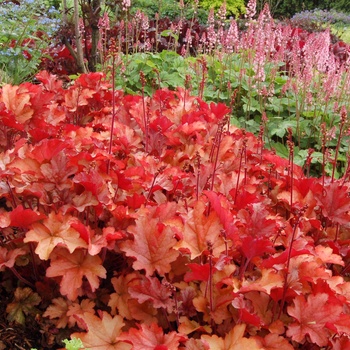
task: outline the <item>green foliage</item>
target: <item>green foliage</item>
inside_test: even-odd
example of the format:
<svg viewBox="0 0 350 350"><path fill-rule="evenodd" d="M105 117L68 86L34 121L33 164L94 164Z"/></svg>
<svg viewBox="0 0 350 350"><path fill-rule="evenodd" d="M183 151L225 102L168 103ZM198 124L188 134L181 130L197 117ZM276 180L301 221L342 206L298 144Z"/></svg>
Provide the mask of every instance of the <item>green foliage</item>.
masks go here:
<svg viewBox="0 0 350 350"><path fill-rule="evenodd" d="M245 11L245 4L244 0L226 0L226 5L227 15L236 17L237 18L242 15ZM221 0L200 0L199 5L203 8L207 10L214 8L215 11L219 10L223 3L223 1Z"/></svg>
<svg viewBox="0 0 350 350"><path fill-rule="evenodd" d="M349 13L350 11L350 5L349 0L338 0L336 1L331 1L330 4L331 8L337 11L342 11L340 12Z"/></svg>
<svg viewBox="0 0 350 350"><path fill-rule="evenodd" d="M194 4L191 2L187 2L182 10L180 7L180 2L176 1L168 0L160 0L156 1L148 0L134 0L130 9L131 16L133 15L139 10L147 15L150 19L154 19L158 13L159 18L168 17L173 20L174 19L182 17L187 19L191 19L195 16L198 19L199 23L205 23L207 19L208 15L207 10L199 8L196 9Z"/></svg>
<svg viewBox="0 0 350 350"><path fill-rule="evenodd" d="M265 3L269 5L271 13L274 18L290 18L295 14L303 11L316 9L323 10L334 10L340 12L349 13L350 9L350 4L349 0L339 0L335 1L331 0L257 0L257 12L259 13L262 9Z"/></svg>
<svg viewBox="0 0 350 350"><path fill-rule="evenodd" d="M161 17L167 16L171 18L175 18L180 15L180 10L178 2L171 1L167 0L160 0L156 1L148 0L136 0L132 2L132 6L130 10L131 14L134 14L138 10L146 14L151 19L155 18L156 12Z"/></svg>
<svg viewBox="0 0 350 350"><path fill-rule="evenodd" d="M329 10L334 2L333 0L281 0L283 1L275 0L270 0L268 2L273 10L272 13L275 18L288 18L292 17L296 13L301 12L307 10L312 10L316 8L321 9L325 9ZM265 1L258 1L258 5L257 7L259 11L262 8Z"/></svg>
<svg viewBox="0 0 350 350"><path fill-rule="evenodd" d="M41 299L37 293L35 293L29 288L17 288L14 293L14 297L12 302L7 305L6 312L8 313L7 320L11 322L16 322L20 324L24 325L26 320L26 316L31 315L36 315L40 311L35 307L40 303Z"/></svg>
<svg viewBox="0 0 350 350"><path fill-rule="evenodd" d="M37 71L42 55L42 51L49 43L49 37L58 27L58 19L57 21L58 12L53 8L47 8L42 3L31 0L27 0L18 5L11 3L2 4L0 8L0 84L8 83L17 84L30 79Z"/></svg>
<svg viewBox="0 0 350 350"><path fill-rule="evenodd" d="M76 338L70 339L72 340L65 339L62 341L65 345L65 349L68 350L81 350L86 349L84 350L90 350L86 348L85 349L82 342L81 339ZM31 350L37 350L36 348L32 348Z"/></svg>
<svg viewBox="0 0 350 350"><path fill-rule="evenodd" d="M89 350L85 348L84 348L81 340L77 338L73 338L72 340L66 340L68 339L63 340L63 343L65 343L65 348L68 350L79 350L84 349Z"/></svg>

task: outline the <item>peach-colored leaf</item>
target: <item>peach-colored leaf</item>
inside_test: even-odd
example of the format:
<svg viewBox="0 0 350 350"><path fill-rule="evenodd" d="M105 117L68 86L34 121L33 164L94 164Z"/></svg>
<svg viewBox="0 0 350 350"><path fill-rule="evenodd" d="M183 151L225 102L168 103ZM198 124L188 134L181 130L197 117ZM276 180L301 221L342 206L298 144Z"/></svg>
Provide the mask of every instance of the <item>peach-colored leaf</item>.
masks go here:
<svg viewBox="0 0 350 350"><path fill-rule="evenodd" d="M26 251L22 249L18 248L9 251L4 247L0 247L0 271L5 267L11 268L15 265L15 261L18 256L25 255L26 253Z"/></svg>
<svg viewBox="0 0 350 350"><path fill-rule="evenodd" d="M239 324L234 327L225 337L224 339L215 335L210 336L208 335L204 335L200 338L204 341L204 343L208 344L211 350L244 350L248 349L250 350L265 349L261 346L260 346L256 340L252 338L248 338L244 337L244 334L246 326L245 324Z"/></svg>
<svg viewBox="0 0 350 350"><path fill-rule="evenodd" d="M30 98L30 94L26 92L19 92L19 86L12 86L6 83L2 88L2 101L5 105L8 110L14 113L16 120L20 123L24 123L31 118L32 118L34 111L31 107Z"/></svg>
<svg viewBox="0 0 350 350"><path fill-rule="evenodd" d="M90 350L130 350L132 346L119 339L124 324L122 316L117 315L113 317L106 312L101 312L99 317L88 312L81 316L81 320L84 322L87 332L73 333L70 338L79 338L83 343L84 347Z"/></svg>
<svg viewBox="0 0 350 350"><path fill-rule="evenodd" d="M172 299L172 293L170 289L165 285L160 282L158 278L154 277L149 277L145 276L145 277L139 280L139 283L129 288L129 292L131 296L136 299L141 303L147 301L151 301L152 305L156 308L165 308L170 314L172 311L174 306L174 302Z"/></svg>
<svg viewBox="0 0 350 350"><path fill-rule="evenodd" d="M163 350L175 350L179 349L180 342L185 341L186 337L179 334L173 331L164 335L163 329L154 323L149 325L143 324L139 325L139 329L132 328L125 334L120 338L133 345L132 350L152 350L156 349Z"/></svg>
<svg viewBox="0 0 350 350"><path fill-rule="evenodd" d="M102 265L102 261L99 256L92 256L82 249L77 250L70 254L66 249L62 248L52 257L50 266L46 271L46 277L62 277L60 284L60 290L63 295L66 295L69 300L75 300L81 293L80 289L82 285L84 276L89 283L92 291L94 291L100 286L99 278L106 278L106 270Z"/></svg>
<svg viewBox="0 0 350 350"><path fill-rule="evenodd" d="M319 293L315 295L309 295L307 300L304 295L299 295L294 298L294 305L287 308L288 314L293 317L296 321L290 324L287 331L287 336L292 338L295 342L303 343L307 334L310 337L311 341L319 346L325 346L328 344L328 340L330 333L325 326L326 323L334 323L338 318L342 310L341 305L332 305L328 300L330 296L326 293Z"/></svg>
<svg viewBox="0 0 350 350"><path fill-rule="evenodd" d="M62 213L55 214L54 212L51 212L48 217L42 223L36 222L32 224L32 230L28 231L24 240L25 243L32 242L37 242L38 244L35 251L43 261L49 259L50 255L54 248L58 245L66 247L71 253L78 248L83 248L87 247L87 243L81 238L79 233L70 225L75 221L70 215L62 215Z"/></svg>
<svg viewBox="0 0 350 350"><path fill-rule="evenodd" d="M163 275L171 270L171 263L175 260L180 253L173 248L177 241L174 237L174 233L171 227L160 223L158 218L151 218L151 217L147 209L140 209L138 218L136 221L136 225L128 228L128 231L132 233L135 239L122 242L121 246L121 250L125 252L127 256L134 258L133 266L135 270L145 270L147 275L150 276L156 271L161 275Z"/></svg>
<svg viewBox="0 0 350 350"><path fill-rule="evenodd" d="M203 252L208 250L208 245L212 245L214 256L219 256L220 254L225 248L223 240L220 236L220 232L223 228L217 214L213 211L207 216L205 215L206 205L203 201L198 201L195 205L193 211L192 209L184 219L185 221L183 236L183 239L177 244L176 248L189 250L192 260L201 255Z"/></svg>

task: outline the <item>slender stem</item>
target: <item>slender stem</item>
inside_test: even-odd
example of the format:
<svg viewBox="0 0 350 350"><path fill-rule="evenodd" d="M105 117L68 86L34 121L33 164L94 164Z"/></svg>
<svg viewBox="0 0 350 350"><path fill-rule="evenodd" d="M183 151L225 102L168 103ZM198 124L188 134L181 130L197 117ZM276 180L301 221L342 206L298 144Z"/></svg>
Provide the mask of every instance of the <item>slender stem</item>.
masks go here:
<svg viewBox="0 0 350 350"><path fill-rule="evenodd" d="M295 238L296 232L300 219L300 217L298 217L294 225L293 226L293 230L291 239L290 244L288 250L288 256L287 260L286 271L284 281L283 293L282 295L281 304L278 317L279 319L280 317L284 307L288 285L288 279L290 267L290 264L292 249Z"/></svg>
<svg viewBox="0 0 350 350"><path fill-rule="evenodd" d="M111 155L112 151L113 136L114 130L114 126L116 114L116 110L115 91L115 53L112 53L112 116L111 127L109 145L108 154ZM110 158L108 159L107 168L107 174L109 174L110 168Z"/></svg>
<svg viewBox="0 0 350 350"><path fill-rule="evenodd" d="M34 284L33 284L26 279L18 273L18 271L14 268L16 267L12 267L10 268L13 273L20 281L29 286L33 289L35 289L35 288Z"/></svg>

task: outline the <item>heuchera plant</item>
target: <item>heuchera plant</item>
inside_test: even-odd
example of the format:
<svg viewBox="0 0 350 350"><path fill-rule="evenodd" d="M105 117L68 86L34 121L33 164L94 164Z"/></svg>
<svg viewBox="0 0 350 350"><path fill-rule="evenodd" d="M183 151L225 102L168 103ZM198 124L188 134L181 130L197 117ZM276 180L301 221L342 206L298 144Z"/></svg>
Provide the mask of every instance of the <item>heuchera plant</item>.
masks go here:
<svg viewBox="0 0 350 350"><path fill-rule="evenodd" d="M220 349L347 349L350 345L350 284L347 276L350 264L349 240L350 204L348 174L341 179L305 177L301 168L293 163L294 145L289 141L290 160L282 159L264 148L262 138L227 124L228 107L222 104L207 104L184 89L156 91L152 97L123 95L122 91L114 91L101 73L82 75L67 89L52 75L42 71L37 77L39 85L25 83L18 86L4 85L0 97L1 139L0 176L0 224L1 230L0 265L3 287L7 286L13 298L7 309L8 319L24 323L27 316L40 314L53 329L68 329L72 338L81 338L84 347L91 349Z"/></svg>

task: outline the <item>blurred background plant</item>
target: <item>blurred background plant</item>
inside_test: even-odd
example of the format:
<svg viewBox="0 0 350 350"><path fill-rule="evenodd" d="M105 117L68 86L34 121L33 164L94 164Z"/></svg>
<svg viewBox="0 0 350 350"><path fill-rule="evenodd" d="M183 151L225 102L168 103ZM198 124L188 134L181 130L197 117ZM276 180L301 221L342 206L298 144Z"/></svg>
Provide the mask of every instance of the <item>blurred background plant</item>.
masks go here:
<svg viewBox="0 0 350 350"><path fill-rule="evenodd" d="M275 18L284 19L293 17L297 13L305 11L310 11L315 9L326 10L332 10L340 12L347 13L350 11L349 0L336 0L338 1L330 0L257 0L257 12L259 13L263 8L266 2L268 4L271 11L272 16Z"/></svg>
<svg viewBox="0 0 350 350"><path fill-rule="evenodd" d="M295 26L302 28L311 32L316 31L323 31L329 27L333 35L342 40L346 42L350 43L350 15L342 12L338 12L333 9L329 10L316 9L312 10L308 10L297 13L291 18L291 23ZM350 7L350 1L349 4Z"/></svg>
<svg viewBox="0 0 350 350"><path fill-rule="evenodd" d="M31 0L24 0L20 3L14 2L2 2L0 8L0 85L7 83L17 84L31 79L37 71L42 57L42 52L49 44L50 38L59 27L59 11L54 7L39 1Z"/></svg>

